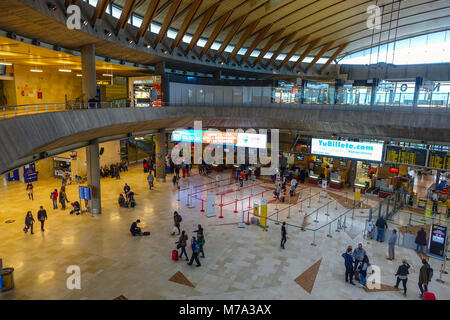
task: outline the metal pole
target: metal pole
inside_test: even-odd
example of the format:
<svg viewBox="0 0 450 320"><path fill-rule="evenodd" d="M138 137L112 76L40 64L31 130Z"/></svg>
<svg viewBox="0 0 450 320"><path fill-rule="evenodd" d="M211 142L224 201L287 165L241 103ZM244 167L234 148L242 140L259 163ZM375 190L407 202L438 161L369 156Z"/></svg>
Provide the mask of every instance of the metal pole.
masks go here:
<svg viewBox="0 0 450 320"><path fill-rule="evenodd" d="M314 221L316 223L320 222L318 220L318 215L319 209L316 209L316 217Z"/></svg>
<svg viewBox="0 0 450 320"><path fill-rule="evenodd" d="M341 224L341 217L339 217L337 221L337 227L335 231L338 232L340 232Z"/></svg>
<svg viewBox="0 0 450 320"><path fill-rule="evenodd" d="M338 202L336 198L335 200L335 210L339 209L338 208Z"/></svg>
<svg viewBox="0 0 450 320"><path fill-rule="evenodd" d="M329 215L329 203L331 202L328 202L327 205L327 210L325 215L328 217Z"/></svg>
<svg viewBox="0 0 450 320"><path fill-rule="evenodd" d="M307 207L308 208L312 207L311 206L311 187L310 190L309 203Z"/></svg>
<svg viewBox="0 0 450 320"><path fill-rule="evenodd" d="M329 228L328 232L327 237L332 238L331 231L331 227L332 223L329 224Z"/></svg>
<svg viewBox="0 0 450 320"><path fill-rule="evenodd" d="M316 246L315 241L315 231L314 229L313 236L313 242L311 244L312 246Z"/></svg>

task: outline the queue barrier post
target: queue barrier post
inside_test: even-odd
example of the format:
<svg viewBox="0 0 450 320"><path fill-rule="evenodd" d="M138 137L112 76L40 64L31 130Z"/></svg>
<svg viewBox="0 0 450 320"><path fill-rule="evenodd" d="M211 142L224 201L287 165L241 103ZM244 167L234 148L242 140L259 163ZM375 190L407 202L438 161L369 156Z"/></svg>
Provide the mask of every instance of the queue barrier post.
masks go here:
<svg viewBox="0 0 450 320"><path fill-rule="evenodd" d="M346 216L345 214L344 219L343 226L342 227L344 230L344 232L347 226L346 225Z"/></svg>
<svg viewBox="0 0 450 320"><path fill-rule="evenodd" d="M327 205L327 210L325 216L326 214L327 218L328 220L329 212L329 203L331 202L328 202Z"/></svg>
<svg viewBox="0 0 450 320"><path fill-rule="evenodd" d="M218 217L222 219L223 217L222 213L223 205L223 194L221 194L220 210L220 216Z"/></svg>
<svg viewBox="0 0 450 320"><path fill-rule="evenodd" d="M328 232L327 237L332 238L331 231L331 227L332 223L329 224L329 228Z"/></svg>
<svg viewBox="0 0 450 320"><path fill-rule="evenodd" d="M239 212L237 210L237 189L235 192L235 206L234 213L235 213Z"/></svg>
<svg viewBox="0 0 450 320"><path fill-rule="evenodd" d="M249 217L250 213L250 211L248 211L248 215L246 225L250 225L251 224L250 221Z"/></svg>
<svg viewBox="0 0 450 320"><path fill-rule="evenodd" d="M313 242L310 244L313 246L317 246L315 243L315 231L316 233L315 229L313 232Z"/></svg>
<svg viewBox="0 0 450 320"><path fill-rule="evenodd" d="M202 207L200 211L201 212L205 212L204 207L204 201L205 200L201 199L201 203Z"/></svg>
<svg viewBox="0 0 450 320"><path fill-rule="evenodd" d="M316 223L320 222L319 221L318 218L319 209L316 209L316 217L314 221Z"/></svg>
<svg viewBox="0 0 450 320"><path fill-rule="evenodd" d="M338 202L336 198L335 200L335 210L339 209L338 208Z"/></svg>
<svg viewBox="0 0 450 320"><path fill-rule="evenodd" d="M337 221L337 224L335 232L340 232L341 226L341 217L339 217Z"/></svg>

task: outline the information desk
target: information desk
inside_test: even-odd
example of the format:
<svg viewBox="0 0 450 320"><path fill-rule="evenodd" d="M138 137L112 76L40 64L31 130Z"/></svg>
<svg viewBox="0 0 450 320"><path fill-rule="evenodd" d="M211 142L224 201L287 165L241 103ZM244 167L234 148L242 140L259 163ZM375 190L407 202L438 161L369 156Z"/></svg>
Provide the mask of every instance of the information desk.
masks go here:
<svg viewBox="0 0 450 320"><path fill-rule="evenodd" d="M330 179L330 188L339 189L343 189L344 185L343 181L339 179Z"/></svg>
<svg viewBox="0 0 450 320"><path fill-rule="evenodd" d="M310 174L309 177L308 182L311 184L318 184L319 182L319 178L320 178L319 176L314 174Z"/></svg>
<svg viewBox="0 0 450 320"><path fill-rule="evenodd" d="M360 193L363 194L365 194L366 190L366 185L365 183L361 183L357 182L354 184L353 191L354 192L357 190L355 189L360 189Z"/></svg>

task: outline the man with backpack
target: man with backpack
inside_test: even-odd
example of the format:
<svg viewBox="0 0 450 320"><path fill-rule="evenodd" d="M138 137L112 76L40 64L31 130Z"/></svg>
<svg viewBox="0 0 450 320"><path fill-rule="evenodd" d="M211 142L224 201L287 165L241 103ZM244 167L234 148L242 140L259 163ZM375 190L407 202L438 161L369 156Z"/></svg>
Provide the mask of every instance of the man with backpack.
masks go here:
<svg viewBox="0 0 450 320"><path fill-rule="evenodd" d="M204 250L203 249L205 242L205 238L203 234L203 233L199 234L198 233L197 240L199 247L199 255L200 253L202 254L201 257L204 258L205 258Z"/></svg>
<svg viewBox="0 0 450 320"><path fill-rule="evenodd" d="M201 266L198 256L200 252L200 247L195 237L192 237L191 250L192 248L192 255L190 261L186 264L191 265L195 259L196 264L197 262L197 267L199 267Z"/></svg>
<svg viewBox="0 0 450 320"><path fill-rule="evenodd" d="M433 275L433 270L429 264L428 263L426 259L422 259L423 264L419 272L419 281L418 285L421 293L420 292L420 296L422 299L424 295L425 294L423 293L428 291L428 283L430 282Z"/></svg>
<svg viewBox="0 0 450 320"><path fill-rule="evenodd" d="M377 219L376 223L377 231L377 236L376 240L380 242L383 242L384 240L384 230L388 228L388 226L385 219L381 216Z"/></svg>
<svg viewBox="0 0 450 320"><path fill-rule="evenodd" d="M180 224L182 220L181 214L180 216L176 210L174 213L174 226L178 231L178 235L180 235L180 232L181 228ZM175 235L175 229L174 232L173 231L172 235Z"/></svg>

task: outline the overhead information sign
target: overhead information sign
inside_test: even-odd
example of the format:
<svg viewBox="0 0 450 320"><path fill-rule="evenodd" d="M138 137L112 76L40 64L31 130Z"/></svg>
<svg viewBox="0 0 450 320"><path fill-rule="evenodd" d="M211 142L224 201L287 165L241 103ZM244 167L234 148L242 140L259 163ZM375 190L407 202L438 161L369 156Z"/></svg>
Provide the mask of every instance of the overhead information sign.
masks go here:
<svg viewBox="0 0 450 320"><path fill-rule="evenodd" d="M396 146L387 146L386 153L386 162L416 166L426 166L426 160L427 150L423 149L418 149Z"/></svg>
<svg viewBox="0 0 450 320"><path fill-rule="evenodd" d="M427 166L431 168L435 168L445 170L450 170L450 152L440 151L434 151L430 150L429 153L428 163Z"/></svg>
<svg viewBox="0 0 450 320"><path fill-rule="evenodd" d="M315 154L320 155L334 157L357 159L366 160L377 162L381 162L382 158L383 150L383 143L356 142L350 141L339 141L335 140L319 139L313 138L311 142L311 154Z"/></svg>
<svg viewBox="0 0 450 320"><path fill-rule="evenodd" d="M267 135L265 134L244 133L238 132L209 131L192 130L181 130L172 132L172 141L181 142L190 142L210 144L223 144L241 147L258 148L267 148Z"/></svg>
<svg viewBox="0 0 450 320"><path fill-rule="evenodd" d="M430 235L428 248L429 250L429 254L445 259L446 246L447 232L447 228L448 227L435 224L432 224L430 230Z"/></svg>

